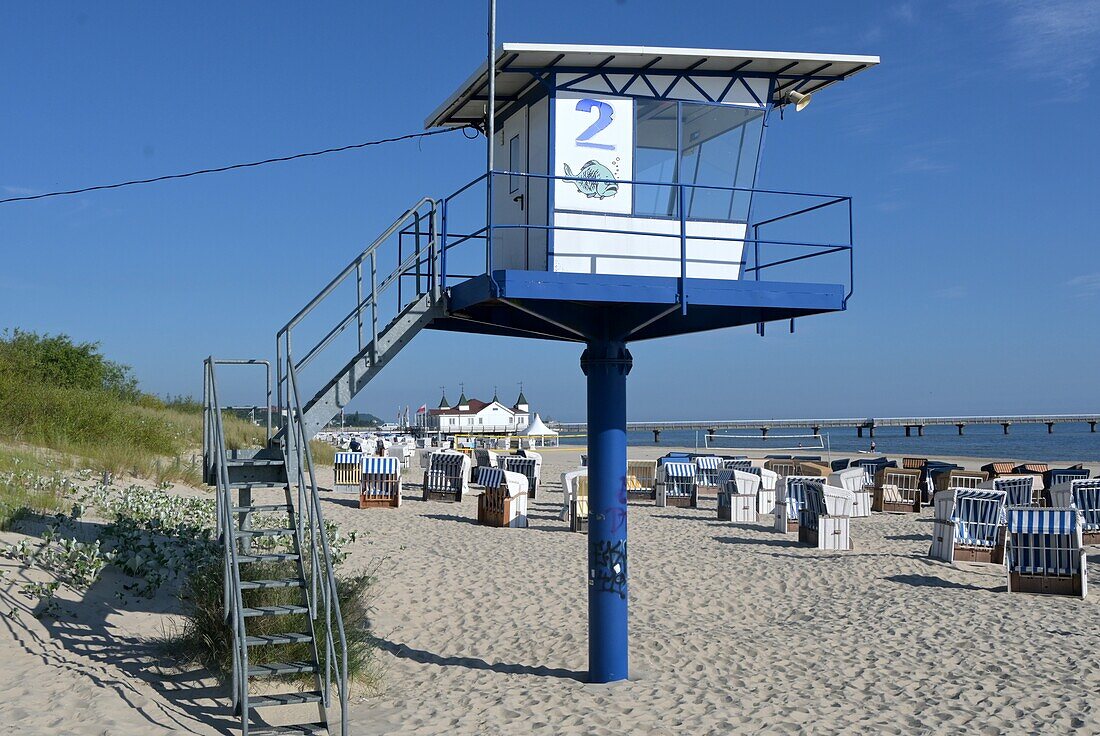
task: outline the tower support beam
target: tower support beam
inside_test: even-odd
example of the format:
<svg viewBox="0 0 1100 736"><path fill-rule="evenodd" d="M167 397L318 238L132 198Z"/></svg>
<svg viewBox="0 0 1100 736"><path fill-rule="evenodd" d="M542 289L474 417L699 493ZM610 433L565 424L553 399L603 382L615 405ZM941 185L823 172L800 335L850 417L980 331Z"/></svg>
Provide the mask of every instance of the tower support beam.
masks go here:
<svg viewBox="0 0 1100 736"><path fill-rule="evenodd" d="M591 340L581 357L581 367L587 378L589 502L588 559L589 643L589 682L603 683L626 679L628 675L628 596L626 467L627 447L626 424L626 378L632 366L632 358L624 342L609 340Z"/></svg>

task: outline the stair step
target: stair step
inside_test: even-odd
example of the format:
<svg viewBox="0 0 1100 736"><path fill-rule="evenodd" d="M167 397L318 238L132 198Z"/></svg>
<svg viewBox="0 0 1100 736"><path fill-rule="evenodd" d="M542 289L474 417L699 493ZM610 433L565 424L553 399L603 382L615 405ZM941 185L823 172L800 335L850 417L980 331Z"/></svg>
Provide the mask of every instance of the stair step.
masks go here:
<svg viewBox="0 0 1100 736"><path fill-rule="evenodd" d="M242 564L248 563L283 561L293 561L298 559L298 555L295 553L285 553L241 554L237 556L238 563Z"/></svg>
<svg viewBox="0 0 1100 736"><path fill-rule="evenodd" d="M313 736L319 736L329 733L327 724L323 723L311 723L309 724L304 724L281 726L256 726L250 727L249 732L255 736L279 736L285 734L301 734Z"/></svg>
<svg viewBox="0 0 1100 736"><path fill-rule="evenodd" d="M253 529L235 530L233 535L237 538L246 538L250 539L257 538L271 538L292 536L296 533L296 529L281 529Z"/></svg>
<svg viewBox="0 0 1100 736"><path fill-rule="evenodd" d="M246 646L253 646L277 645L303 643L308 643L312 640L312 636L307 633L302 633L292 632L290 633L246 636Z"/></svg>
<svg viewBox="0 0 1100 736"><path fill-rule="evenodd" d="M227 458L227 465L237 467L258 467L262 466L273 467L285 465L285 460L276 458Z"/></svg>
<svg viewBox="0 0 1100 736"><path fill-rule="evenodd" d="M236 506L232 508L232 512L236 514L243 513L258 513L269 512L290 511L290 505L286 503L277 504L256 504L240 507Z"/></svg>
<svg viewBox="0 0 1100 736"><path fill-rule="evenodd" d="M296 674L305 674L316 673L319 669L318 665L311 662L303 661L295 662L273 662L262 664L250 665L248 669L248 677L261 677Z"/></svg>
<svg viewBox="0 0 1100 736"><path fill-rule="evenodd" d="M277 588L300 587L305 587L305 581L300 578L288 578L286 579L265 579L242 581L240 586L242 590L272 589Z"/></svg>
<svg viewBox="0 0 1100 736"><path fill-rule="evenodd" d="M280 488L285 488L288 482L284 480L276 480L258 481L239 481L227 483L229 488L238 489Z"/></svg>
<svg viewBox="0 0 1100 736"><path fill-rule="evenodd" d="M323 700L321 691L306 691L289 693L262 695L249 695L249 708L262 708L274 706L304 704L321 702Z"/></svg>
<svg viewBox="0 0 1100 736"><path fill-rule="evenodd" d="M286 604L282 605L253 607L245 607L240 610L243 617L271 616L284 615L308 614L309 609L305 606L294 604Z"/></svg>

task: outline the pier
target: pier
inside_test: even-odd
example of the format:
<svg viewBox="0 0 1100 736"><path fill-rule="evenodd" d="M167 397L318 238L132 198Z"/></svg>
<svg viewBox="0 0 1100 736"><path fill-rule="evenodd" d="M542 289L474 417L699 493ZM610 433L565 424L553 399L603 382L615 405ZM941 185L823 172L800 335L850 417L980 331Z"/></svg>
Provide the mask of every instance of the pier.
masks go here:
<svg viewBox="0 0 1100 736"><path fill-rule="evenodd" d="M1000 425L1007 436L1012 426L1018 424L1045 424L1049 433L1053 433L1056 424L1085 423L1094 434L1100 419L1100 413L1090 414L987 416L899 417L874 418L731 420L632 422L627 423L627 432L653 432L655 442L659 441L661 432L673 430L703 431L712 436L723 430L757 430L766 438L769 431L775 429L810 428L815 435L823 429L842 428L855 429L858 437L874 437L876 429L887 427L903 427L908 438L914 431L922 437L927 426L955 426L960 436L964 435L966 427L972 425ZM561 433L582 434L588 430L585 423L548 423Z"/></svg>

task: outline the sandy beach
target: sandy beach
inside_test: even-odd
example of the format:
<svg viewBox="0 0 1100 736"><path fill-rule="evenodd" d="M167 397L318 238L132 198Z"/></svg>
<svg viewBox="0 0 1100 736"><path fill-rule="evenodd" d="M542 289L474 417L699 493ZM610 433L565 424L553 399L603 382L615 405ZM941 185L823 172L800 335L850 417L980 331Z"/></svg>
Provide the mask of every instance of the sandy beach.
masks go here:
<svg viewBox="0 0 1100 736"><path fill-rule="evenodd" d="M407 470L402 508L359 511L350 497L327 492L324 513L344 528L361 532L345 570L377 569L374 627L385 682L381 694L354 698L349 712L354 734L887 733L1026 733L1100 730L1089 696L1100 684L1100 667L1087 655L1100 645L1095 619L1097 600L1009 594L1001 567L929 561L931 510L918 515L879 514L852 522L855 551L831 554L799 546L795 536L772 532L768 515L754 527L717 521L713 496L695 510L630 503L631 680L611 685L587 685L585 538L557 519L562 499L558 475L578 463L576 447L545 451L542 487L532 506L530 529L499 529L477 526L474 494L459 504L419 501L419 471ZM108 574L83 601L65 603L59 619L38 621L23 611L4 619L1 721L21 734L107 734L220 733L229 723L226 702L209 678L168 668L149 641L172 623L170 597L128 605L117 602L118 574ZM656 457L668 448L631 448L632 457ZM1100 576L1096 554L1089 565Z"/></svg>

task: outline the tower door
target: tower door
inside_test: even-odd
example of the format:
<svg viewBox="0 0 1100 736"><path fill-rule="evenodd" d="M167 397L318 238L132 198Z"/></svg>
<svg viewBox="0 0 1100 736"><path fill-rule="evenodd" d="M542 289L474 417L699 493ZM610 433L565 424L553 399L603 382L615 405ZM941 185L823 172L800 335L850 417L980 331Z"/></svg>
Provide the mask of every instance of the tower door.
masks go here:
<svg viewBox="0 0 1100 736"><path fill-rule="evenodd" d="M493 211L494 230L492 268L497 269L530 269L528 252L528 233L525 227L528 223L529 199L529 178L524 176L502 175L494 177ZM528 147L528 112L525 106L502 122L496 135L495 170L523 173L528 173L527 151Z"/></svg>

